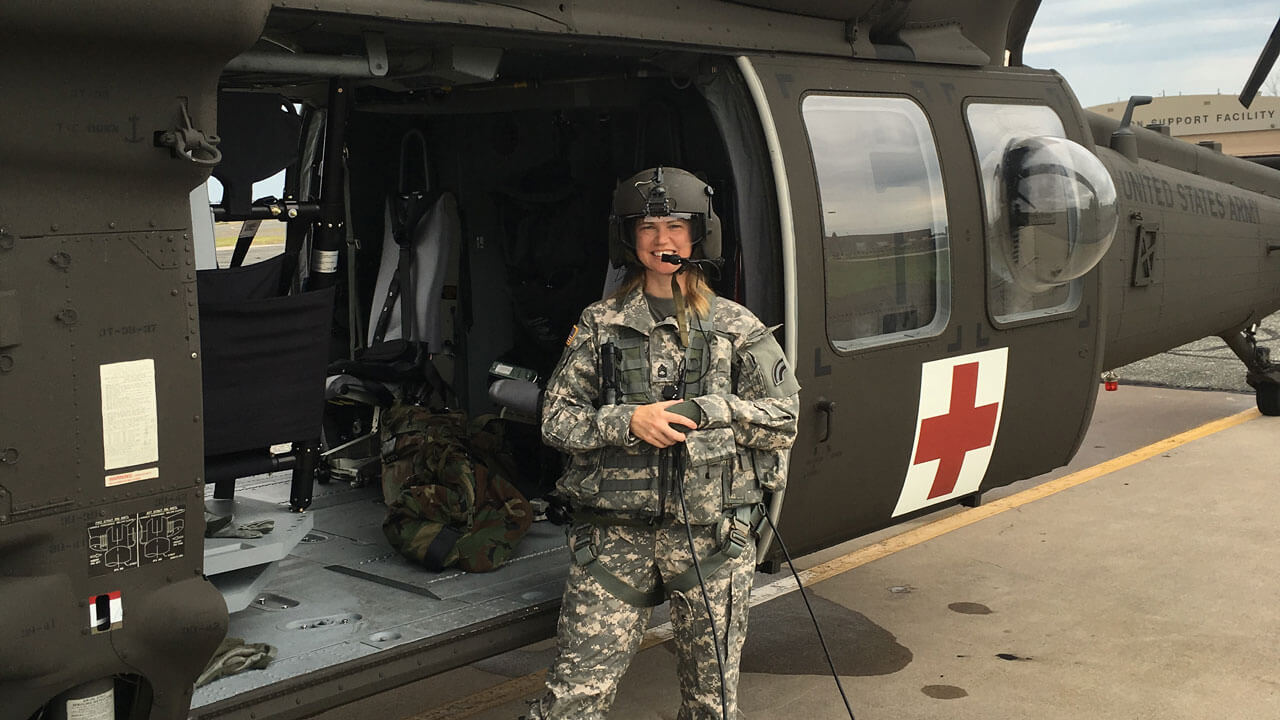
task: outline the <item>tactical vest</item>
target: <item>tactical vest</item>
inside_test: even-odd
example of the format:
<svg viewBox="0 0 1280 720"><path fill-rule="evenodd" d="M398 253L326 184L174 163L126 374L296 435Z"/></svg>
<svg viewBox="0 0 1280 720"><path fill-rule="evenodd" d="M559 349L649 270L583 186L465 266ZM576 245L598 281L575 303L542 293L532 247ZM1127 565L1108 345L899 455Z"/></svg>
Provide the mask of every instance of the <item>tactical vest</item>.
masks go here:
<svg viewBox="0 0 1280 720"><path fill-rule="evenodd" d="M670 461L671 453L664 454L645 442L634 448L610 447L573 456L561 488L580 506L595 510L616 511L640 517L659 515L665 508L678 507L671 467L664 473L661 463ZM705 442L724 449L724 453L705 465L684 465L685 502L691 523L704 525L718 523L729 510L760 502L764 494L755 472L756 461L751 450L736 445L731 427L692 431L687 442ZM684 398L695 398L711 391L733 392L732 377L717 377L718 372L728 373L734 360L731 339L721 336L730 349L728 365L717 370L710 340L715 337L714 316L716 304L714 298L706 318L693 317L690 325L689 344L683 355L684 373L672 370L671 382L678 387L683 382ZM629 327L618 326L610 338L621 354L618 388L618 404L646 404L662 400L653 393L653 377L649 354L649 337ZM672 452L684 452L684 446L676 446Z"/></svg>
<svg viewBox="0 0 1280 720"><path fill-rule="evenodd" d="M626 334L613 341L621 356L619 399L619 404L644 404L659 401L651 394L650 369L647 359L649 338L637 331L626 328ZM703 369L710 351L707 342L709 336L714 333L715 298L712 298L706 319L694 316L690 327L689 346L685 349L683 378L677 377L674 369L671 379L673 385L683 384L682 398L695 398L702 395L707 374Z"/></svg>

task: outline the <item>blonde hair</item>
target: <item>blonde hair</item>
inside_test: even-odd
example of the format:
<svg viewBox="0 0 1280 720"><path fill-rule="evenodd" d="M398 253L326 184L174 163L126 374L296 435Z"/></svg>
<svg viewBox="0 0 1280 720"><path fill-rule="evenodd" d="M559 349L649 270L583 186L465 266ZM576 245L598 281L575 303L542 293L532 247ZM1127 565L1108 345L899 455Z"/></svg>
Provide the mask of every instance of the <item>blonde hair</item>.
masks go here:
<svg viewBox="0 0 1280 720"><path fill-rule="evenodd" d="M695 266L690 265L684 267L683 273L685 277L683 292L685 304L698 318L706 318L710 310L710 300L715 294L701 269ZM643 285L645 276L643 267L635 264L628 266L627 273L621 285L610 297L610 299L620 299Z"/></svg>

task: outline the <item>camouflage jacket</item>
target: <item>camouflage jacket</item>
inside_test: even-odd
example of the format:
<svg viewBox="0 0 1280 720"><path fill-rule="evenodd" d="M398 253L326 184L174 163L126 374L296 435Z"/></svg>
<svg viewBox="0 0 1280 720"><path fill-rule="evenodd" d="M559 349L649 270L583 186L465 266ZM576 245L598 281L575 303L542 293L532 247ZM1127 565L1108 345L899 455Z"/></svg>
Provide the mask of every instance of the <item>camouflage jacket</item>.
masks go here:
<svg viewBox="0 0 1280 720"><path fill-rule="evenodd" d="M543 407L542 434L545 442L571 455L568 469L558 483L558 491L579 506L634 514L678 516L680 504L671 487L660 487L659 450L631 435L629 425L637 404L601 404L600 347L605 343L643 338L642 368L628 374L646 379L647 403L662 400L662 388L675 382L686 356L673 317L656 323L640 288L623 297L594 303L585 309L548 384ZM796 434L799 388L772 333L749 310L731 301L715 298L712 330L705 339L710 357L704 360L700 396L693 398L702 412L702 422L675 451L685 453L684 491L691 523L716 523L727 509L760 501L764 490L781 490L786 480L786 456Z"/></svg>

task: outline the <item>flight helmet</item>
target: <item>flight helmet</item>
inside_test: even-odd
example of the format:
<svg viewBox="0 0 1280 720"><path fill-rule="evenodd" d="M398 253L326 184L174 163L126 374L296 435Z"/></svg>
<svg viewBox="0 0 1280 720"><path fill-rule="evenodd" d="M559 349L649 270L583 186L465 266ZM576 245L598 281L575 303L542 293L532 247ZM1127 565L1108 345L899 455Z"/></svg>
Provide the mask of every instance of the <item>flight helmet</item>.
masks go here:
<svg viewBox="0 0 1280 720"><path fill-rule="evenodd" d="M637 221L645 217L680 217L690 220L693 245L692 257L717 261L721 258L722 248L719 220L712 207L713 188L690 172L677 168L661 166L644 170L620 182L614 193L609 226L609 247L610 259L613 266L640 265L635 250L634 228Z"/></svg>

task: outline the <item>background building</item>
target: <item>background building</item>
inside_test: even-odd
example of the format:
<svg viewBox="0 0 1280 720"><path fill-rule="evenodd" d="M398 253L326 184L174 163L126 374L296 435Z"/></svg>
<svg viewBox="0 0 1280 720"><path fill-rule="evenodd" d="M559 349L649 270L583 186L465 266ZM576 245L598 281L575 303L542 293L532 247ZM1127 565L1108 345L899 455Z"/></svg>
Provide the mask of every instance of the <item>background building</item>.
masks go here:
<svg viewBox="0 0 1280 720"><path fill-rule="evenodd" d="M1280 163L1280 96L1257 96L1249 109L1243 108L1235 95L1180 95L1156 97L1151 104L1134 109L1134 123L1149 127L1166 126L1171 136L1194 143L1219 142L1223 153L1264 162L1273 166ZM1123 101L1087 108L1092 111L1120 119L1123 115L1127 103Z"/></svg>

